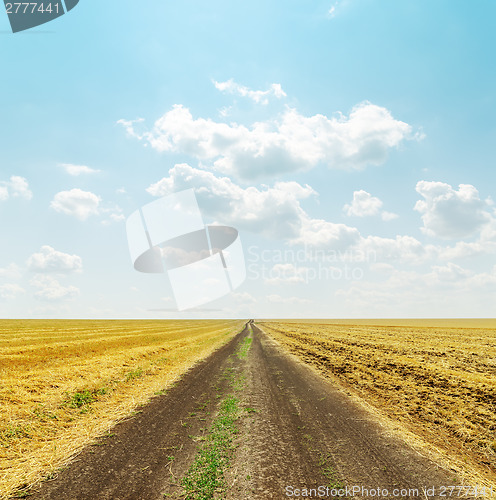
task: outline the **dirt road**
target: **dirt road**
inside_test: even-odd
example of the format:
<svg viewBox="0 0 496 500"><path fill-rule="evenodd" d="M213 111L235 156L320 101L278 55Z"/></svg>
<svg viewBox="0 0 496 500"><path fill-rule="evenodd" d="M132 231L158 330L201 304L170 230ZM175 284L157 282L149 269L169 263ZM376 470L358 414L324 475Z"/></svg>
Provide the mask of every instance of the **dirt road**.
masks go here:
<svg viewBox="0 0 496 500"><path fill-rule="evenodd" d="M156 398L135 416L116 426L110 435L89 447L54 479L45 482L32 492L32 499L75 500L193 498L209 498L203 490L205 478L186 489L184 480L198 462L198 450L208 442L210 433L222 416L223 401L230 397L237 404L235 428L230 438L221 442L227 446L228 464L224 463L220 481L224 488L223 496L232 499L278 499L304 497L329 498L340 489L347 498L371 498L380 488L382 498L388 491L391 498L442 498L442 486L459 484L456 478L421 456L402 442L388 435L365 410L306 366L296 361L254 325L250 324L235 339L195 367L164 395Z"/></svg>

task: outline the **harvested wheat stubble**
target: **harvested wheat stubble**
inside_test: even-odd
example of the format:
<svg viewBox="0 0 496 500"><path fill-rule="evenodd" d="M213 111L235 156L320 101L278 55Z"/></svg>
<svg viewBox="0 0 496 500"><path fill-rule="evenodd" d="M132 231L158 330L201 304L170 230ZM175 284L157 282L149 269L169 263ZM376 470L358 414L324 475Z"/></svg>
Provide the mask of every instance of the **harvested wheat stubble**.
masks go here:
<svg viewBox="0 0 496 500"><path fill-rule="evenodd" d="M169 386L196 362L204 358L239 332L243 326L244 321L151 321L29 320L0 320L0 498L6 498L15 488L33 483L48 472L52 474L92 439L108 430L114 423L128 415L139 405L144 403L153 395Z"/></svg>
<svg viewBox="0 0 496 500"><path fill-rule="evenodd" d="M467 477L494 484L496 480L496 330L494 321L462 322L457 329L453 319L447 327L440 320L437 327L428 327L426 322L417 321L410 326L404 321L395 326L392 320L388 326L384 321L369 325L347 323L274 321L260 323L263 329L294 354L326 375L337 378L345 383L346 387L376 408L383 414L402 424L406 429L445 454L448 460L459 469L467 471Z"/></svg>

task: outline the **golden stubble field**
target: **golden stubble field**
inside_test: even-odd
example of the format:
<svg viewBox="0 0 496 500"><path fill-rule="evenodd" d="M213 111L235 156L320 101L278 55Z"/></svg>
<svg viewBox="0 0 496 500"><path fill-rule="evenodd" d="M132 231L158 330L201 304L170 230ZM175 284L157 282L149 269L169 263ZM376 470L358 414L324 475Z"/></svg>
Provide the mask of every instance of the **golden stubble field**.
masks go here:
<svg viewBox="0 0 496 500"><path fill-rule="evenodd" d="M167 388L194 364L228 341L242 329L244 322L236 320L183 321L0 320L0 498L6 498L15 488L32 483L42 477L43 473L56 474L56 470L93 439L110 429L113 424L130 414L136 407Z"/></svg>
<svg viewBox="0 0 496 500"><path fill-rule="evenodd" d="M396 431L426 452L432 452L445 466L454 468L463 473L468 481L496 484L496 320L404 321L355 321L341 321L334 324L330 321L311 321L281 320L257 322L263 329L284 347L303 361L315 367L324 375L340 382L345 389L369 404L390 422L400 424Z"/></svg>

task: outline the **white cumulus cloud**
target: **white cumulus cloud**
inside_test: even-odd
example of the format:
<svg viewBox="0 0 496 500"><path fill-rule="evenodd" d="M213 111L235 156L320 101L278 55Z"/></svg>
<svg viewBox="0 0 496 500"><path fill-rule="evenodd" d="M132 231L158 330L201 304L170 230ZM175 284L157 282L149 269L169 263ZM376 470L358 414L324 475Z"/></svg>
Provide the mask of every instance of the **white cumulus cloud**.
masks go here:
<svg viewBox="0 0 496 500"><path fill-rule="evenodd" d="M11 176L9 181L0 182L0 201L5 201L11 196L21 198L26 200L30 200L33 196L32 192L29 188L28 181L24 177L16 176Z"/></svg>
<svg viewBox="0 0 496 500"><path fill-rule="evenodd" d="M32 199L32 193L30 189L27 181L25 178L18 176L10 176L10 182L7 184L11 194L14 197L19 197L28 200Z"/></svg>
<svg viewBox="0 0 496 500"><path fill-rule="evenodd" d="M258 188L254 187L242 188L227 177L217 177L212 173L183 164L178 164L169 170L169 176L162 179L149 187L146 191L155 196L161 196L189 188L194 188L201 207L205 214L223 223L231 224L239 229L265 234L270 237L291 238L298 235L302 217L304 213L298 201L316 194L309 185L303 186L295 182L283 182L277 183L272 187Z"/></svg>
<svg viewBox="0 0 496 500"><path fill-rule="evenodd" d="M496 242L490 241L486 241L481 239L481 240L473 242L458 241L453 247L439 247L439 258L443 260L452 260L487 255L496 254Z"/></svg>
<svg viewBox="0 0 496 500"><path fill-rule="evenodd" d="M82 270L82 260L80 256L63 253L47 245L41 247L40 252L32 254L27 261L27 266L30 271L45 273L68 273Z"/></svg>
<svg viewBox="0 0 496 500"><path fill-rule="evenodd" d="M406 235L398 235L394 238L386 238L370 235L361 238L356 250L362 254L365 260L370 263L391 262L405 262L419 264L437 256L437 251L435 247L431 245L426 246L414 237Z"/></svg>
<svg viewBox="0 0 496 500"><path fill-rule="evenodd" d="M93 193L76 188L68 191L62 191L56 194L53 199L50 206L57 212L76 217L80 220L85 220L92 215L98 215L101 198Z"/></svg>
<svg viewBox="0 0 496 500"><path fill-rule="evenodd" d="M315 219L308 217L306 214L302 216L300 228L298 236L292 239L289 243L298 244L325 248L329 250L344 250L359 243L360 239L360 235L359 230L341 223L335 223L321 219Z"/></svg>
<svg viewBox="0 0 496 500"><path fill-rule="evenodd" d="M421 181L417 183L416 190L424 198L416 203L415 210L422 214L423 230L426 234L445 239L455 239L469 237L481 232L480 231L493 220L489 209L491 205L487 200L481 200L478 191L474 186L467 184L460 184L457 190L447 183L439 182Z"/></svg>
<svg viewBox="0 0 496 500"><path fill-rule="evenodd" d="M426 276L427 281L432 284L448 282L458 282L467 277L471 274L468 270L464 269L458 265L449 262L445 265L441 266L432 266L432 272Z"/></svg>
<svg viewBox="0 0 496 500"><path fill-rule="evenodd" d="M398 217L397 214L381 210L383 203L380 199L363 190L354 191L351 204L347 204L342 208L348 216L354 216L361 217L381 215L381 218L385 221L393 220Z"/></svg>
<svg viewBox="0 0 496 500"><path fill-rule="evenodd" d="M358 231L343 224L335 224L321 220L310 218L299 202L317 194L309 185L301 185L296 182L277 182L271 187L265 186L261 188L251 187L243 188L226 177L218 177L211 173L185 164L178 164L169 170L169 175L149 187L146 191L155 196L161 196L194 187L202 212L221 223L230 224L239 229L261 234L271 238L280 238L292 243L301 243L309 245L327 245L338 248L344 248L357 241L359 237Z"/></svg>
<svg viewBox="0 0 496 500"><path fill-rule="evenodd" d="M209 118L194 118L189 109L181 105L176 105L156 121L151 131L138 133L135 127L135 122L123 120L119 121L131 135L145 141L160 152L177 152L189 155L203 161L211 161L213 170L244 179L253 179L309 169L321 163L333 169L360 170L371 164L378 165L386 160L389 150L399 146L404 140L414 138L411 126L395 119L387 109L364 101L353 108L349 116L339 114L330 118L321 114L307 117L290 108L275 119L254 123L250 126L233 123L217 122Z"/></svg>
<svg viewBox="0 0 496 500"><path fill-rule="evenodd" d="M363 190L353 192L353 202L344 206L344 209L347 215L361 217L378 215L384 203L378 198Z"/></svg>

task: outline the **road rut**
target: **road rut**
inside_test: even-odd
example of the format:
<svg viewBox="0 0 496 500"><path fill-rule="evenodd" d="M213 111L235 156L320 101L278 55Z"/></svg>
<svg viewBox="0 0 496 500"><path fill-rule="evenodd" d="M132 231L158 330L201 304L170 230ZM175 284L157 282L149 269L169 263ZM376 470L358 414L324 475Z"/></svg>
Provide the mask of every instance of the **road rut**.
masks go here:
<svg viewBox="0 0 496 500"><path fill-rule="evenodd" d="M318 498L331 498L332 489L348 488L347 498L370 498L372 490L387 490L392 498L393 492L401 489L410 490L410 494L398 495L394 498L411 497L426 498L422 489L436 487L435 493L428 498L439 498L440 486L458 484L455 476L421 455L397 438L392 436L362 407L311 369L288 354L251 321L240 334L208 358L194 367L165 395L155 398L135 416L117 425L112 431L112 436L88 447L55 479L42 483L32 491L31 498L49 500L148 500L186 497L180 482L194 461L199 446L216 416L222 397L233 391L223 373L230 370L242 377L243 383L236 393L241 409L230 465L225 472L225 490L218 496L234 500L295 498L297 493ZM248 335L252 340L247 356L236 356L240 344ZM352 486L362 488L350 495Z"/></svg>

